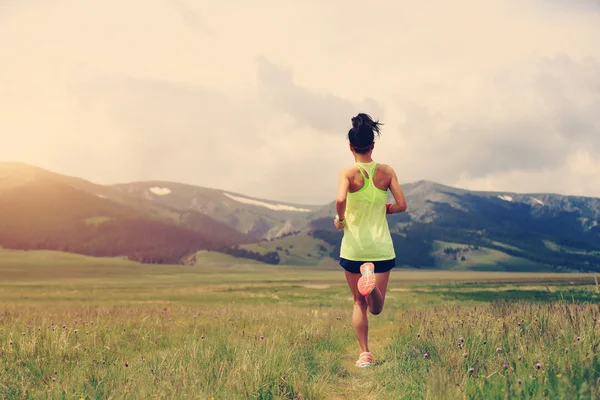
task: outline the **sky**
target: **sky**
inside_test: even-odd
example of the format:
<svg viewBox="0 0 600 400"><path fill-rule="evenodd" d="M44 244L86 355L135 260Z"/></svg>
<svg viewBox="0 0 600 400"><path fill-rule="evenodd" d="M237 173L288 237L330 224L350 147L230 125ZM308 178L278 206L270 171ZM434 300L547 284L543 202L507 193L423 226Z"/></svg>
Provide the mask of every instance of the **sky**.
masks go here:
<svg viewBox="0 0 600 400"><path fill-rule="evenodd" d="M265 199L308 204L324 204L335 199L338 170L355 162L346 142L352 116L364 111L385 124L372 156L376 161L393 166L402 184L424 179L468 189L526 193L543 192L600 197L600 0L493 0L417 1L381 0L369 3L352 0L262 0L250 1L163 0L0 0L0 161L19 161L104 184L143 180L168 180L221 189Z"/></svg>

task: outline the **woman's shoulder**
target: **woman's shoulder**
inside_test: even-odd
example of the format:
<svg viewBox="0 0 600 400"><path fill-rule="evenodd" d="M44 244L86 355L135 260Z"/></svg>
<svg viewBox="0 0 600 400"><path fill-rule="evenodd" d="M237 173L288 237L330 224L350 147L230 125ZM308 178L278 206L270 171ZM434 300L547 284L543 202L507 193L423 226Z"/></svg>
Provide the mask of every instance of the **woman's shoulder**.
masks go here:
<svg viewBox="0 0 600 400"><path fill-rule="evenodd" d="M377 169L385 172L390 174L394 173L394 169L389 165L380 163L377 163Z"/></svg>
<svg viewBox="0 0 600 400"><path fill-rule="evenodd" d="M342 167L339 171L340 174L347 174L358 170L356 164L352 164L352 165Z"/></svg>

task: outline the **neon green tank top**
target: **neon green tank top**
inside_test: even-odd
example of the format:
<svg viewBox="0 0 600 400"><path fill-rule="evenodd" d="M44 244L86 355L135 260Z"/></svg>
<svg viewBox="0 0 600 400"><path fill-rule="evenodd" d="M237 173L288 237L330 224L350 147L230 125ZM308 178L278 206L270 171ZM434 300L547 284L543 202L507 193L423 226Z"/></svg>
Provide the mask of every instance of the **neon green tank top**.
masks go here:
<svg viewBox="0 0 600 400"><path fill-rule="evenodd" d="M388 196L387 192L374 186L373 179L377 166L376 161L366 163L355 163L364 180L364 186L356 192L347 194L347 199L345 216L346 222L340 252L340 257L355 261L383 261L395 258L395 253L392 240L387 221L385 207ZM368 179L362 169L370 172Z"/></svg>

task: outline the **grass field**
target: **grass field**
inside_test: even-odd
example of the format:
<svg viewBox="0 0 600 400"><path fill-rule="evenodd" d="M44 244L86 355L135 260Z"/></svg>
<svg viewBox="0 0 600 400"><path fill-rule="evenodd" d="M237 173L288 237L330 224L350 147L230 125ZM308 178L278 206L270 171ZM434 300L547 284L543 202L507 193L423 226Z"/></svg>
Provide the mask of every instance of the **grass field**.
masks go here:
<svg viewBox="0 0 600 400"><path fill-rule="evenodd" d="M335 260L329 256L332 246L305 233L299 233L301 234L281 238L271 241L264 241L258 244L244 245L241 247L264 254L268 252L278 251L281 260L280 265L305 266L328 265L335 265Z"/></svg>
<svg viewBox="0 0 600 400"><path fill-rule="evenodd" d="M101 259L51 252L0 252L0 399L140 399L144 398L253 399L414 399L597 398L600 394L599 326L600 298L594 275L562 274L393 270L383 314L370 317L370 342L377 364L368 370L353 367L359 353L350 319L353 304L340 267L301 267L253 265L177 266L142 265L118 259Z"/></svg>
<svg viewBox="0 0 600 400"><path fill-rule="evenodd" d="M446 269L459 270L488 271L506 271L511 272L515 271L528 272L544 272L548 271L552 268L542 265L523 258L515 257L500 251L488 248L480 248L476 250L471 249L466 245L439 241L434 242L434 250L433 254L436 259L437 267ZM443 249L448 247L453 248L470 249L466 252L458 255L460 261L454 260L450 257L443 254ZM461 255L465 257L465 260L460 260Z"/></svg>

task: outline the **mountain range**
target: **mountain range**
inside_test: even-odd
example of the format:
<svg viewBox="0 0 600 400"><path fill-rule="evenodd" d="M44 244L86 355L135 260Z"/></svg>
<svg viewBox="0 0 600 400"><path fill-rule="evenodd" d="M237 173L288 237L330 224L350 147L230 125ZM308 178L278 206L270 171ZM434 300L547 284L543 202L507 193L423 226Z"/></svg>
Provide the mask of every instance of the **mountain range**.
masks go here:
<svg viewBox="0 0 600 400"><path fill-rule="evenodd" d="M0 246L9 249L49 249L105 257L124 257L146 263L181 263L258 262L304 265L335 264L342 234L333 228L334 204L315 205L293 204L249 197L242 194L172 182L157 181L137 182L113 185L100 185L78 178L58 174L23 163L0 163ZM545 193L521 194L517 193L473 191L455 188L428 181L402 184L408 204L408 212L388 216L397 256L397 265L421 268L528 271L600 271L600 199L596 198Z"/></svg>

